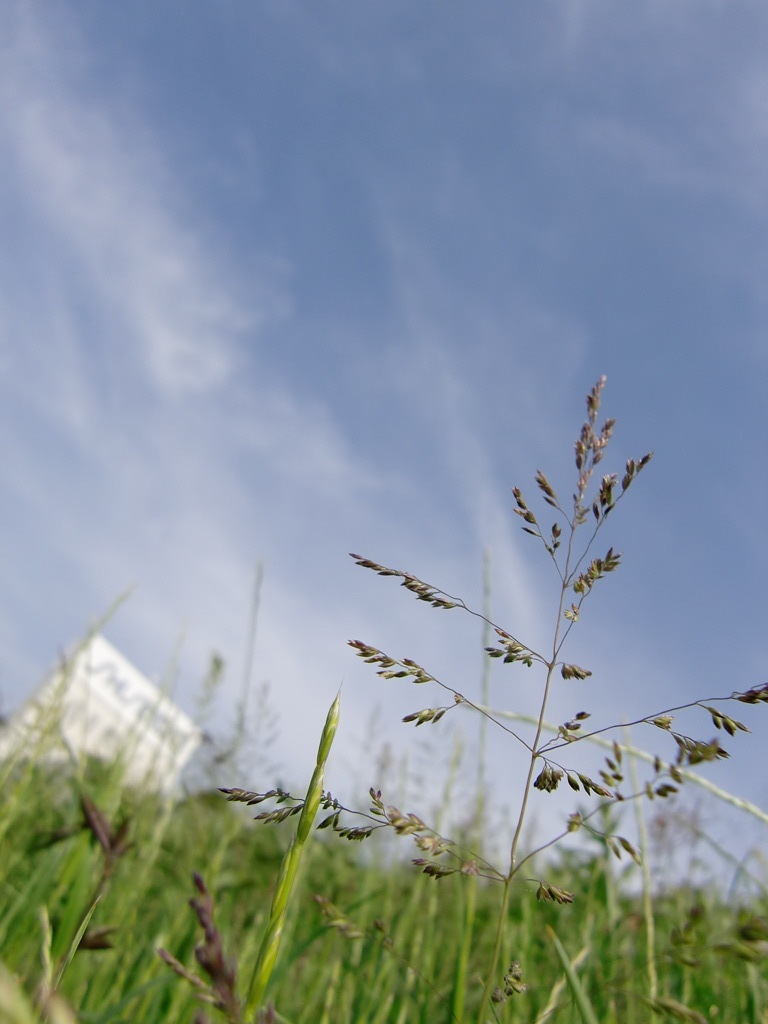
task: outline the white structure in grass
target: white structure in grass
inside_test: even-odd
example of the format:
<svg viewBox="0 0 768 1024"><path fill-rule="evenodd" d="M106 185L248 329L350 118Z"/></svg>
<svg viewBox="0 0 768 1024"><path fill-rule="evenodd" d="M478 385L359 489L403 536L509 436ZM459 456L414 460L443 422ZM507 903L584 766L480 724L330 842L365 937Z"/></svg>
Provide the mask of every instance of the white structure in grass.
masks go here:
<svg viewBox="0 0 768 1024"><path fill-rule="evenodd" d="M168 793L175 788L182 770L202 740L202 733L196 724L100 634L95 634L79 649L68 663L51 674L40 688L0 730L0 758L21 754L36 757L74 760L85 754L110 762L119 756L123 759L125 782Z"/></svg>

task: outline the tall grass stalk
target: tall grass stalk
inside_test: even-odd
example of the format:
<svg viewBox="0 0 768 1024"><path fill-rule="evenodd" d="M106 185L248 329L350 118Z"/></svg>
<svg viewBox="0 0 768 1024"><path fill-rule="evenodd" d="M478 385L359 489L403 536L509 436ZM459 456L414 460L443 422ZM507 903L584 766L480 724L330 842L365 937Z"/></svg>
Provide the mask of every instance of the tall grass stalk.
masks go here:
<svg viewBox="0 0 768 1024"><path fill-rule="evenodd" d="M237 710L233 748L233 753L235 757L239 754L243 745L247 729L250 696L252 688L256 643L261 602L261 598L264 576L264 568L263 563L259 562L255 571L249 611L246 635L246 641L240 699Z"/></svg>
<svg viewBox="0 0 768 1024"><path fill-rule="evenodd" d="M245 1001L245 1019L250 1020L262 1003L274 969L285 925L291 894L297 878L300 862L323 796L323 775L338 725L340 698L339 693L329 709L319 744L315 768L304 800L295 834L284 857L277 880L275 892L266 929L256 961Z"/></svg>
<svg viewBox="0 0 768 1024"><path fill-rule="evenodd" d="M452 704L423 708L402 719L417 726L438 723L459 704L475 710L484 717L480 743L481 773L484 762L487 723L497 726L526 749L527 765L505 868L496 868L461 844L450 841L415 815L384 804L380 793L371 789L373 818L381 823L356 832L368 834L387 825L401 835L411 835L425 855L413 861L435 879L458 873L474 878L479 874L500 883L491 951L485 965L476 1015L477 1024L484 1024L491 1005L525 991L517 968L508 970L499 984L507 933L512 887L522 880L519 872L539 853L584 827L602 838L608 850L618 857L627 855L640 864L641 854L626 837L601 831L590 821L612 804L668 797L688 778L687 768L729 756L718 740L697 740L673 728L677 712L695 706L706 712L717 729L732 737L748 727L715 706L729 699L751 704L768 703L768 684L652 714L630 724L643 723L669 735L676 745L677 757L669 763L652 754L652 773L643 782L631 771L632 792L626 792L624 747L613 739L597 780L567 765L563 759L569 746L589 738L601 743L603 732L620 729L620 722L591 733L583 727L590 713L580 711L573 720L551 727L546 716L559 678L574 686L590 677L592 671L563 659L564 648L596 583L619 567L622 556L611 547L602 558L590 555L596 539L640 472L650 463L652 453L627 461L623 475L607 474L593 484L593 477L609 445L616 421L609 419L597 426L605 377L601 378L587 395L587 417L575 442L577 481L571 507L561 501L544 473L536 471L536 486L557 521L546 530L518 487L514 487L515 512L523 521L523 530L542 544L560 581L547 654L522 642L515 633L492 622L487 607L477 613L460 598L413 575L353 553L356 564L381 576L398 578L405 589L422 602L441 611L461 610L478 618L497 635L497 647L485 647L489 656L514 666L537 667L542 671L537 714L526 720L532 723L530 739L504 724L505 715L489 708L488 687L483 684L478 702L409 658L395 658L360 640L349 641L359 657L373 666L383 680L408 679L417 684L433 684L452 696ZM570 814L566 828L536 850L521 852L534 791L552 793L563 780L575 791L602 801L591 810ZM571 904L575 894L550 882L538 880L537 899L556 904ZM653 1004L663 1007L665 997L657 997L653 921L648 927L647 967ZM347 838L350 830L334 823L334 829Z"/></svg>
<svg viewBox="0 0 768 1024"><path fill-rule="evenodd" d="M645 927L648 980L648 991L651 998L656 999L658 992L658 976L656 966L656 946L655 923L653 907L653 887L651 878L648 835L643 806L640 801L635 801L635 815L641 859L642 887L642 902ZM628 758L630 777L635 791L639 790L639 783L636 758L630 754ZM629 730L624 728L625 739L624 748L629 748Z"/></svg>
<svg viewBox="0 0 768 1024"><path fill-rule="evenodd" d="M581 956L581 954L572 962L554 930L548 925L547 932L563 969L583 1024L600 1024L595 1011L582 985L575 968L575 963Z"/></svg>

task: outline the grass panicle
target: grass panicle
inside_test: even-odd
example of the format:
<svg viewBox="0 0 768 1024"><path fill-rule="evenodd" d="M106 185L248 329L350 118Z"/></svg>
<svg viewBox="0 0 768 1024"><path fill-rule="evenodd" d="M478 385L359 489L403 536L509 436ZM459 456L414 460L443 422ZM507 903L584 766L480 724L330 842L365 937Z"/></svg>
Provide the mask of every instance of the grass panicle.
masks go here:
<svg viewBox="0 0 768 1024"><path fill-rule="evenodd" d="M620 567L622 555L610 545L603 555L592 553L603 528L639 474L650 464L653 452L626 461L623 473L595 474L610 444L616 420L598 421L606 378L601 377L586 397L587 416L574 445L577 480L570 504L562 500L542 470L536 471L535 482L545 505L557 516L555 522L547 529L519 487L513 487L514 512L522 521L522 530L541 543L553 566L560 584L551 642L548 650L537 650L513 631L492 621L487 611L476 612L462 599L409 572L394 569L359 554L351 555L357 565L382 577L394 578L418 600L442 611L464 611L481 619L496 635L496 646L485 646L488 656L510 666L540 669L539 710L527 737L512 729L488 705L487 699L474 699L408 657L394 657L361 640L349 641L357 656L374 667L382 681L405 680L415 684L436 686L452 695L452 703L419 708L404 717L405 724L435 725L458 706L469 707L483 716L483 730L490 723L526 748L528 761L506 867L499 866L484 874L501 882L493 951L487 966L476 1020L482 1024L494 993L499 992L498 975L506 934L510 887L530 855L520 853L534 791L553 793L565 779L572 791L612 803L670 797L683 785L685 769L729 756L718 738L697 739L675 729L675 712L698 706L708 713L715 728L731 737L749 728L716 705L727 699L755 703L764 700L762 687L647 715L640 722L669 733L676 746L676 758L666 761L654 755L652 775L640 786L636 781L628 792L621 746L615 741L596 775L588 775L568 765L570 747L584 740L621 727L620 722L591 733L583 727L590 714L583 712L558 727L555 740L548 735L547 712L557 677L576 684L590 678L592 671L565 658L565 644L583 614L584 605L598 583ZM433 878L443 878L456 870L436 861L456 849L450 840L431 834L431 858L418 857L413 861ZM624 836L604 834L602 839L617 858L627 855L640 864L641 856L633 843ZM538 849L537 853L583 827L605 805L599 804L592 812L571 814L566 830ZM557 903L572 903L573 894L542 880L536 891L537 898ZM413 833L418 845L425 846L430 830L415 814L413 827L405 829L395 816L388 823L400 834ZM653 950L649 945L649 975L654 998L656 978Z"/></svg>

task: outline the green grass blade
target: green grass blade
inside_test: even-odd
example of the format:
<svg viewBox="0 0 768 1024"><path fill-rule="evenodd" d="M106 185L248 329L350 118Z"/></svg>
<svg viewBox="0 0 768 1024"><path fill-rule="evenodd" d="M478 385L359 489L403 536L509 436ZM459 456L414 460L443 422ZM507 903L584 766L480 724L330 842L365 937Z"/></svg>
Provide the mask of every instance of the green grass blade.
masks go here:
<svg viewBox="0 0 768 1024"><path fill-rule="evenodd" d="M53 977L53 989L57 989L64 973L71 962L87 929L91 919L102 896L97 895L85 914L81 922L64 955L61 959Z"/></svg>
<svg viewBox="0 0 768 1024"><path fill-rule="evenodd" d="M454 1019L460 1022L464 1020L467 981L469 970L470 955L472 948L477 898L477 877L468 877L466 881L466 893L464 905L461 909L463 918L460 944L455 968L454 985L452 1000L452 1011Z"/></svg>
<svg viewBox="0 0 768 1024"><path fill-rule="evenodd" d="M337 695L329 710L320 741L315 768L300 815L296 832L283 860L272 903L269 920L256 962L246 1002L245 1019L250 1021L261 1004L276 962L292 890L295 883L302 854L308 840L322 797L323 774L338 724L340 695Z"/></svg>
<svg viewBox="0 0 768 1024"><path fill-rule="evenodd" d="M565 949L552 928L547 926L547 932L553 944L558 957L565 973L568 984L581 1017L584 1024L600 1024L596 1014L584 990Z"/></svg>

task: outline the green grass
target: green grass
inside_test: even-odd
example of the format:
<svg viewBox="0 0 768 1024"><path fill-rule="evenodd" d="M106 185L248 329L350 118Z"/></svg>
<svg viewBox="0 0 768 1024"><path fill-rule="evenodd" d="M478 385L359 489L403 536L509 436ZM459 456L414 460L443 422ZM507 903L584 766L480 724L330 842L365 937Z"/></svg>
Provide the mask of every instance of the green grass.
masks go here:
<svg viewBox="0 0 768 1024"><path fill-rule="evenodd" d="M193 953L204 936L187 901L196 894L191 875L200 871L215 901L215 919L228 959L238 967L238 988L243 998L267 925L274 890L295 818L281 825L252 826L245 814L218 794L201 794L166 807L155 797L123 790L104 768L93 764L82 779L31 767L7 780L0 797L0 959L7 973L0 980L0 1009L11 1019L10 989L26 994L29 1003L61 973L57 991L85 1024L124 1022L191 1022L201 1005L190 984L164 964L155 951L160 945L208 982ZM465 1020L473 1019L494 939L497 887L457 876L435 881L400 863L380 864L359 855L359 847L316 833L305 849L267 996L280 1015L294 1024L323 1022L447 1022L461 1012L455 998L458 975L466 960ZM520 962L528 988L492 1009L486 1019L534 1022L549 1008L548 1020L566 1023L588 1020L579 1007L579 993L602 1024L637 1024L650 1020L643 906L617 889L612 864L596 846L595 853L564 856L546 876L578 893L573 906L537 903L534 884L513 889L503 940L504 963ZM748 910L727 905L713 892L680 887L654 900L659 994L703 1016L680 1017L673 1002L667 1018L762 1024L768 1019L768 976L765 935L768 904L756 897ZM84 823L83 794L115 825L127 820L130 845L115 861L111 876L104 878L105 852ZM72 948L98 896L85 936L107 936L112 949ZM570 958L567 972L558 950Z"/></svg>

